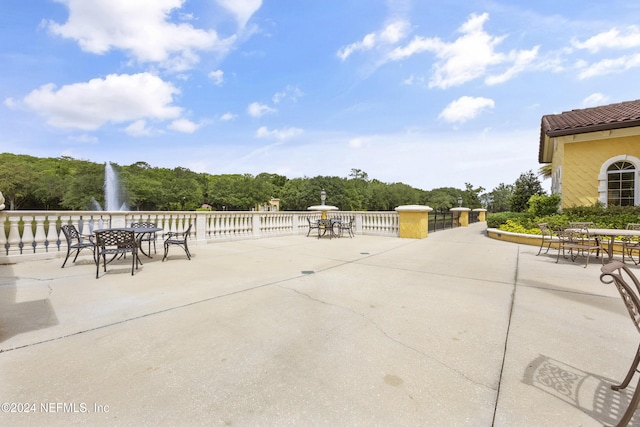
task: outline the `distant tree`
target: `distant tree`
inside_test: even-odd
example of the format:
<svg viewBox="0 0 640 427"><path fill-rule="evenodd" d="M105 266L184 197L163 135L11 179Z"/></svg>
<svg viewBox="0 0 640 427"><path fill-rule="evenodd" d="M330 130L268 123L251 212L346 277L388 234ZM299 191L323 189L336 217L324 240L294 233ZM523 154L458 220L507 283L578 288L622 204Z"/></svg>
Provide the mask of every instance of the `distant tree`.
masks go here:
<svg viewBox="0 0 640 427"><path fill-rule="evenodd" d="M531 196L536 195L541 195L545 194L540 181L534 172L531 170L521 174L514 184L514 191L510 200L510 210L513 212L526 212L529 206L528 203Z"/></svg>
<svg viewBox="0 0 640 427"><path fill-rule="evenodd" d="M465 190L462 194L463 203L463 207L466 207L472 209L481 208L482 204L480 200L480 194L486 190L482 187L473 188L473 186L469 183L465 183Z"/></svg>
<svg viewBox="0 0 640 427"><path fill-rule="evenodd" d="M463 191L459 189L451 187L443 187L434 189L426 193L425 201L424 203L434 209L439 210L447 210L458 206L458 197L463 195Z"/></svg>
<svg viewBox="0 0 640 427"><path fill-rule="evenodd" d="M0 157L0 190L3 194L6 200L5 204L9 210L19 209L22 203L30 197L32 189L32 183L34 179L34 164L37 159L30 156L20 156L7 153L3 153Z"/></svg>
<svg viewBox="0 0 640 427"><path fill-rule="evenodd" d="M349 174L349 177L353 179L360 179L366 181L368 181L368 174L364 171L360 169L354 168L352 168Z"/></svg>
<svg viewBox="0 0 640 427"><path fill-rule="evenodd" d="M510 210L510 201L514 191L514 184L506 185L501 183L490 192L486 193L481 196L481 201L488 211L495 213L498 212L505 212Z"/></svg>

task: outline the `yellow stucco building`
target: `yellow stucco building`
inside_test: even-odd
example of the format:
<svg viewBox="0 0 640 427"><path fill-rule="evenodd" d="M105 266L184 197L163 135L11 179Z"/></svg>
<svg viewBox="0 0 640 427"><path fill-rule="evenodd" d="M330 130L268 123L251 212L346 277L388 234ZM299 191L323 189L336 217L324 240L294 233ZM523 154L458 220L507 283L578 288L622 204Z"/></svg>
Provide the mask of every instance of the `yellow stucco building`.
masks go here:
<svg viewBox="0 0 640 427"><path fill-rule="evenodd" d="M577 206L589 206L599 202L606 206L615 205L640 205L640 186L638 182L638 172L640 168L640 100L625 102L543 116L541 126L539 156L539 162L545 164L551 163L552 179L551 190L553 194L561 194L561 208Z"/></svg>

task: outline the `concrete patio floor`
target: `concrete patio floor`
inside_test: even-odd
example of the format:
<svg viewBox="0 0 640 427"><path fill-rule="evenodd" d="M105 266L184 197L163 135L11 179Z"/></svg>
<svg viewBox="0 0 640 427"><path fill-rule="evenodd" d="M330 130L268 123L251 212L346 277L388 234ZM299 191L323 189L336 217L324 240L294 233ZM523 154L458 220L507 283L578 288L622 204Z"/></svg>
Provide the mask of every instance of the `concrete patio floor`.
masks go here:
<svg viewBox="0 0 640 427"><path fill-rule="evenodd" d="M623 379L640 339L613 285L602 285L598 260L583 268L582 260L555 262L555 251L536 257L537 248L486 238L485 223L434 233L422 240L366 236L327 240L300 235L192 246L193 259L189 262L179 248L172 248L168 262L161 262L161 254L147 260L132 278L129 263L108 265L108 272L95 279L95 267L89 255L61 270L62 258L0 266L0 425L64 425L393 426L598 426L615 423L627 405L637 380L624 392L613 392L609 386ZM640 425L639 416L630 425Z"/></svg>

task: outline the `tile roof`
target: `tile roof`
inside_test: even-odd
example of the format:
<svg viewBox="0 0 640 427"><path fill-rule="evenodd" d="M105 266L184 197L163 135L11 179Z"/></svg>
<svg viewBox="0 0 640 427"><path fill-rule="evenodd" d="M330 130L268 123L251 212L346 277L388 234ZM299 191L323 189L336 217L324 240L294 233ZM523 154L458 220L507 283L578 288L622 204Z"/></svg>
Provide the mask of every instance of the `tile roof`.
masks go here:
<svg viewBox="0 0 640 427"><path fill-rule="evenodd" d="M542 164L545 135L548 137L553 137L578 134L597 131L623 128L627 127L640 126L640 100L636 100L583 109L577 109L559 114L553 114L542 116L540 139L540 148L539 159Z"/></svg>

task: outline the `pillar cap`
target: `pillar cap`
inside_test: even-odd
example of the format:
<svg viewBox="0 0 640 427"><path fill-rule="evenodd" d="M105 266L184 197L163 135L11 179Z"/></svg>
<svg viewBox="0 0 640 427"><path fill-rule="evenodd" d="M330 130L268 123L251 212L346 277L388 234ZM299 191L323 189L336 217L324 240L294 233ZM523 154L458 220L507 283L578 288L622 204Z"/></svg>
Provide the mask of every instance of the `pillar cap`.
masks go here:
<svg viewBox="0 0 640 427"><path fill-rule="evenodd" d="M472 210L475 212L487 212L487 209L481 208L477 208Z"/></svg>
<svg viewBox="0 0 640 427"><path fill-rule="evenodd" d="M339 210L339 208L335 206L329 205L314 205L316 206L311 206L307 208L307 210L316 211L324 211L335 210Z"/></svg>
<svg viewBox="0 0 640 427"><path fill-rule="evenodd" d="M455 208L451 208L450 211L468 211L472 210L470 208L462 207L457 207Z"/></svg>
<svg viewBox="0 0 640 427"><path fill-rule="evenodd" d="M424 205L402 205L404 206L399 206L395 208L395 211L402 212L429 212L433 210L431 207Z"/></svg>

